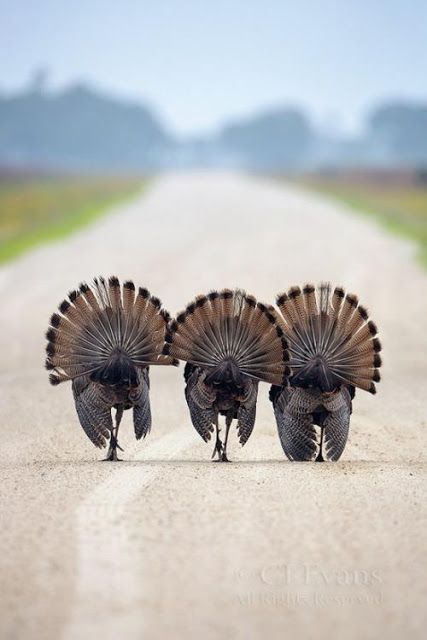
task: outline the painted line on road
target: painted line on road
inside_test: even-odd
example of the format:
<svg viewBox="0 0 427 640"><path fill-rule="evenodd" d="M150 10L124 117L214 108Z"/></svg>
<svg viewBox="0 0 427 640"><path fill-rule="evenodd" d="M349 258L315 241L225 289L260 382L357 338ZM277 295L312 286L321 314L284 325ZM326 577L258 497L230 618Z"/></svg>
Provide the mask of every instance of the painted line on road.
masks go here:
<svg viewBox="0 0 427 640"><path fill-rule="evenodd" d="M135 454L132 461L141 460L141 465L126 468L113 466L111 477L99 486L81 503L76 512L76 533L77 563L76 589L70 618L62 636L64 640L78 640L100 636L104 640L117 640L126 629L126 640L140 640L143 632L143 614L141 604L141 577L136 574L130 535L126 520L126 512L133 500L139 497L144 489L161 473L161 463L144 467L143 461L161 456L169 459L182 452L194 443L194 432L183 429L160 438Z"/></svg>

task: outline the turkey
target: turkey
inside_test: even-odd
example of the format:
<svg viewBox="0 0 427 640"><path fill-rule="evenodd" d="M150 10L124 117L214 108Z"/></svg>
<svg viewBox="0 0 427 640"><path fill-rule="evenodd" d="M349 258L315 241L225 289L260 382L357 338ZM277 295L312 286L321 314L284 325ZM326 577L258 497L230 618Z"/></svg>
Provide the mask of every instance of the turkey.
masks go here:
<svg viewBox="0 0 427 640"><path fill-rule="evenodd" d="M172 357L161 355L169 315L161 306L160 300L149 293L147 289L141 288L136 292L134 282L127 281L121 286L119 280L113 276L106 281L103 277L95 279L91 287L84 283L59 305L59 312L52 315L46 336L48 341L46 367L51 372L49 377L52 386L71 379L74 399L79 421L86 434L95 446L104 449L109 439L109 448L106 460L117 460L118 432L124 410L132 408L135 434L137 439L145 437L150 430L151 420L149 393L149 365L161 365L178 364ZM111 412L113 407L116 411L114 427Z"/></svg>
<svg viewBox="0 0 427 640"><path fill-rule="evenodd" d="M338 460L343 453L348 436L352 403L357 388L376 394L375 382L380 382L381 344L377 337L377 327L368 317L368 312L358 301L357 295L347 294L338 286L332 291L330 283L321 283L317 289L309 283L302 289L293 286L289 291L278 296L277 303L283 317L282 326L289 348L292 374L289 387L272 386L270 396L274 409L279 435L284 452L290 460ZM320 428L319 441L315 426Z"/></svg>
<svg viewBox="0 0 427 640"><path fill-rule="evenodd" d="M278 322L278 316L273 307L267 307L242 291L225 289L198 296L169 326L163 353L186 362L184 375L186 384L185 395L193 425L204 441L209 441L215 429L215 442L212 458L217 455L219 461L228 462L227 447L229 432L233 419L237 420L238 437L241 445L245 444L251 435L255 422L256 406L259 380L278 385L284 385L289 374L287 344ZM219 415L225 416L225 433L224 442L220 439Z"/></svg>

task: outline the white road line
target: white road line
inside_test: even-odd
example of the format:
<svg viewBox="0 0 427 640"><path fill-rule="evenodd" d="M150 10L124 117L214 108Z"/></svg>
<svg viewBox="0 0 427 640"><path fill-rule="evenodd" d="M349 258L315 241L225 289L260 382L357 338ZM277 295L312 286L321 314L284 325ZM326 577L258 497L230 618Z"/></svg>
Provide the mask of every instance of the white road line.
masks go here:
<svg viewBox="0 0 427 640"><path fill-rule="evenodd" d="M131 503L161 471L160 464L145 466L142 460L140 465L128 467L113 465L111 477L96 488L81 504L76 513L76 528L77 564L76 589L70 618L62 636L64 640L85 640L100 637L104 640L115 640L123 636L122 632L126 629L126 640L142 640L142 618L140 577L135 574L132 552L125 514ZM190 446L194 441L194 433L190 429L172 432L138 451L133 460L156 458L158 456L172 458Z"/></svg>

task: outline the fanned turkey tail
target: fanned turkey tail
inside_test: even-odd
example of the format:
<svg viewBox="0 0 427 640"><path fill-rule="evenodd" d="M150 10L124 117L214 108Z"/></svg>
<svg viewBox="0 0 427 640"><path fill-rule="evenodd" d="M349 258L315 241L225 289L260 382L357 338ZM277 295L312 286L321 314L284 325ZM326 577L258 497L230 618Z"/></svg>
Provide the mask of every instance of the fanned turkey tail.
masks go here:
<svg viewBox="0 0 427 640"><path fill-rule="evenodd" d="M208 371L208 382L213 384L225 378L243 374L253 379L280 385L286 384L289 373L287 343L276 312L273 307L268 307L243 291L226 289L219 292L215 291L198 297L170 323L163 354L191 363Z"/></svg>
<svg viewBox="0 0 427 640"><path fill-rule="evenodd" d="M341 287L336 287L332 293L330 283L321 283L317 289L309 283L302 288L293 286L289 291L278 296L277 303L283 317L283 328L289 347L292 376L291 383L295 386L318 388L321 392L330 392L344 384L362 389L374 394L376 390L375 383L380 382L381 344L377 337L377 326L369 317L366 308L359 304L358 298L353 294L346 294Z"/></svg>
<svg viewBox="0 0 427 640"><path fill-rule="evenodd" d="M133 282L127 281L121 286L118 278L113 276L106 280L102 277L94 279L92 287L84 283L76 290L70 292L68 299L59 304L59 312L52 315L46 336L48 341L46 349L47 353L46 368L51 371L50 382L54 385L88 375L92 381L105 385L126 384L134 387L138 382L137 370L151 365L172 364L177 363L170 357L161 354L169 315L162 307L159 299L151 295L147 289L141 288L137 291Z"/></svg>

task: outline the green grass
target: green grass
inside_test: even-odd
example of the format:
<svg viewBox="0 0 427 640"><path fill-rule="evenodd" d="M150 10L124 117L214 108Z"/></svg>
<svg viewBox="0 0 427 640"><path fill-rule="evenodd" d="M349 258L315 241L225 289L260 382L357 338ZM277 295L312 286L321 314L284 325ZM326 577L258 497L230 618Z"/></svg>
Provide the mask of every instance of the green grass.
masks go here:
<svg viewBox="0 0 427 640"><path fill-rule="evenodd" d="M394 232L416 241L420 248L420 257L423 264L427 268L427 185L405 184L397 182L389 184L367 180L350 180L340 176L330 177L318 177L303 178L302 184L344 203L358 211L372 216L388 229Z"/></svg>
<svg viewBox="0 0 427 640"><path fill-rule="evenodd" d="M78 177L74 176L56 177L0 178L0 263L13 259L33 247L65 237L73 231L86 225L103 215L111 206L135 194L143 188L144 184L140 177Z"/></svg>

